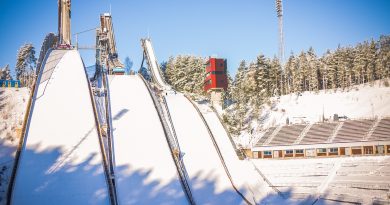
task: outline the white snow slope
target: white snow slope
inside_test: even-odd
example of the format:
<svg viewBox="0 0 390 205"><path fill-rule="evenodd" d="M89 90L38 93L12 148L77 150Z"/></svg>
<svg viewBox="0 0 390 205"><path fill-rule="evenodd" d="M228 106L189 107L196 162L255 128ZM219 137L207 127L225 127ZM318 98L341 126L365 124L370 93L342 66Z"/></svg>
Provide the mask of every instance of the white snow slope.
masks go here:
<svg viewBox="0 0 390 205"><path fill-rule="evenodd" d="M78 51L53 50L49 55L42 73L39 77L39 86L34 98L32 107L33 111L28 125L26 138L22 150L13 190L12 199L12 204L109 204L109 195L102 162L102 157L94 114L89 92L88 83L82 61Z"/></svg>
<svg viewBox="0 0 390 205"><path fill-rule="evenodd" d="M180 183L175 165L168 146L162 126L152 100L145 85L139 76L109 76L112 119L114 144L116 185L119 204L188 204Z"/></svg>
<svg viewBox="0 0 390 205"><path fill-rule="evenodd" d="M240 160L237 156L233 146L223 126L219 120L217 115L209 108L208 104L200 104L198 103L196 104L202 113L214 137L223 156L226 165L237 188L245 191L247 199L254 199L256 203L260 203L271 202L275 203L279 202L282 203L283 199L277 195L277 193L272 191L270 187L266 184L261 176L255 172L252 166L249 161L245 160Z"/></svg>
<svg viewBox="0 0 390 205"><path fill-rule="evenodd" d="M171 94L166 97L166 99L177 135L181 150L184 154L183 159L190 181L191 191L197 204L245 204L245 202L237 193L233 188L225 172L216 150L211 140L206 128L194 107L183 95L178 93L177 95ZM245 196L245 190L241 190L243 193Z"/></svg>

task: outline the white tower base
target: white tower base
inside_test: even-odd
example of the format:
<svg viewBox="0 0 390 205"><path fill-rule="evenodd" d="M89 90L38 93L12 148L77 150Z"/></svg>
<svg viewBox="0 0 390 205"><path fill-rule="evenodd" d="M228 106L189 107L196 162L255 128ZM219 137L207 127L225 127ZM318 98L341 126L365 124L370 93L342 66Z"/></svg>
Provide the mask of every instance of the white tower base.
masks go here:
<svg viewBox="0 0 390 205"><path fill-rule="evenodd" d="M212 106L218 108L222 108L222 101L223 103L222 94L223 90L219 90L220 89L216 90L210 90L208 93L210 100Z"/></svg>

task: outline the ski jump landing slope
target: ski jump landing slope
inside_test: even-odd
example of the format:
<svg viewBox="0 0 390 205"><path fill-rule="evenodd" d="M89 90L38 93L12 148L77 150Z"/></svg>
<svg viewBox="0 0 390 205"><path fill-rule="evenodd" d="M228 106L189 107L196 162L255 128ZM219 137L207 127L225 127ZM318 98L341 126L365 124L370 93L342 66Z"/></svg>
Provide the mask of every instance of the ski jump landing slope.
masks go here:
<svg viewBox="0 0 390 205"><path fill-rule="evenodd" d="M38 87L35 91L24 142L17 171L12 194L12 204L110 204L110 197L103 164L103 158L99 142L99 136L96 124L93 107L90 97L90 91L83 63L77 50L55 50L50 52L44 63L44 67L38 77Z"/></svg>
<svg viewBox="0 0 390 205"><path fill-rule="evenodd" d="M245 190L246 198L255 200L256 204L265 202L279 204L286 204L287 202L282 197L278 196L278 193L273 191L260 175L255 171L253 165L247 160L239 160L239 159L234 148L233 142L229 139L229 136L226 131L218 117L216 113L206 104L195 103L207 123L222 154L226 165L236 186L241 190ZM292 202L289 200L288 204Z"/></svg>
<svg viewBox="0 0 390 205"><path fill-rule="evenodd" d="M202 120L191 103L186 97L178 93L177 95L171 94L165 97L177 135L178 140L182 151L184 155L183 160L187 170L190 181L191 191L198 205L199 204L213 204L217 205L224 204L246 204L242 197L234 190L219 158L216 150L205 126ZM245 190L240 190L244 194L245 196Z"/></svg>
<svg viewBox="0 0 390 205"><path fill-rule="evenodd" d="M173 159L158 115L148 91L142 79L138 76L121 76L109 76L110 97L113 132L113 145L114 154L117 197L119 204L188 204L186 197L182 189Z"/></svg>

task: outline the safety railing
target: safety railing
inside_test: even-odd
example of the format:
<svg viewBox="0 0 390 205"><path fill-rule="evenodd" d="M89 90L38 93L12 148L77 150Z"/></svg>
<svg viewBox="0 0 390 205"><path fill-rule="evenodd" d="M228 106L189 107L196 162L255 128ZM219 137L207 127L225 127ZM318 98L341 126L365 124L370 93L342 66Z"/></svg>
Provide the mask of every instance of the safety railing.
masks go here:
<svg viewBox="0 0 390 205"><path fill-rule="evenodd" d="M184 191L186 195L187 199L191 205L195 205L196 204L192 194L188 180L189 178L184 164L181 159L181 155L179 145L177 138L171 133L170 128L166 120L168 118L170 122L172 123L170 117L164 115L164 112L161 103L165 103L165 101L161 102L158 99L154 94L150 86L143 77L143 76L139 74L139 78L140 77L144 83L147 89L156 109L160 121L163 127L163 130L171 152L171 154L174 160L176 168L178 172L181 184ZM171 124L172 133L174 129L173 124ZM168 114L170 110L166 107ZM167 105L165 104L164 108Z"/></svg>
<svg viewBox="0 0 390 205"><path fill-rule="evenodd" d="M94 97L93 94L86 70L83 71L85 71L85 76L88 83L89 95L90 95L91 103L93 108L94 116L95 123L99 137L99 143L102 155L103 160L103 164L106 181L109 189L110 199L110 201L112 205L116 205L118 204L117 200L117 196L116 192L115 183L114 184L115 179L113 173L110 168L111 167L112 167L110 162L108 160L106 151L105 151L103 139L99 123L97 110ZM85 69L85 66L83 66L84 68Z"/></svg>

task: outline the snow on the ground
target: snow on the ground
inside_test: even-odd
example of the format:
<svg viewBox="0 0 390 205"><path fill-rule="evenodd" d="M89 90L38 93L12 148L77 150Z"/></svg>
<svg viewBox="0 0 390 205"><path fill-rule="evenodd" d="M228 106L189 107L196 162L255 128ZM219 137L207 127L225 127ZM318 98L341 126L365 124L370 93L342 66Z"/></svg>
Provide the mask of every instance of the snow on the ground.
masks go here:
<svg viewBox="0 0 390 205"><path fill-rule="evenodd" d="M253 159L251 160L263 173L273 185L278 187L282 191L291 198L299 198L306 199L312 196L324 198L318 201L318 204L334 204L334 200L357 202L365 204L371 204L374 199L387 200L387 193L389 193L390 179L390 156L366 156L362 157L347 157L325 158L299 159L279 160L281 159ZM378 186L383 186L381 191ZM387 190L383 189L384 186Z"/></svg>
<svg viewBox="0 0 390 205"><path fill-rule="evenodd" d="M29 98L29 89L25 87L21 88L0 88L0 139L11 143L15 145L17 144L19 139L16 130L21 129L23 125L24 116Z"/></svg>
<svg viewBox="0 0 390 205"><path fill-rule="evenodd" d="M244 132L237 139L237 143L245 147L251 147L252 144L257 142L257 140L267 128L286 124L287 118L290 123L308 123L321 122L323 117L325 121L332 121L334 113L340 116L345 116L351 119L370 118L390 116L390 88L383 85L380 81L376 81L374 85L366 84L358 85L344 90L340 89L334 90L322 90L317 93L313 92L304 92L300 94L292 94L271 98L270 104L264 104L262 112L259 119L255 119L250 122L254 133Z"/></svg>
<svg viewBox="0 0 390 205"><path fill-rule="evenodd" d="M132 75L130 76L109 76L110 88L110 94L113 130L115 161L115 168L117 195L119 204L188 204L187 200L181 186L173 159L160 121L152 100L145 85L139 76Z"/></svg>
<svg viewBox="0 0 390 205"><path fill-rule="evenodd" d="M28 102L29 96L29 89L24 87L25 88L0 88L0 204L5 204L5 198L6 190L8 186L9 178L11 174L14 161L15 154L20 138L20 134L22 129L26 108Z"/></svg>
<svg viewBox="0 0 390 205"><path fill-rule="evenodd" d="M244 202L242 198L235 192L223 168L223 166L214 147L206 128L194 107L181 93L168 95L166 98L167 103L177 135L181 150L184 154L183 159L190 181L191 191L195 199L198 204L243 204Z"/></svg>
<svg viewBox="0 0 390 205"><path fill-rule="evenodd" d="M210 109L208 103L201 103L203 104L196 103L202 113L216 141L224 159L226 165L236 186L241 190L244 190L246 198L251 200L255 200L255 203L258 204L271 201L275 203L279 202L280 203L284 202L282 198L278 196L276 192L273 192L271 188L266 184L259 174L257 174L251 165L247 160L239 160L232 143L229 138L223 126L219 120L217 115Z"/></svg>
<svg viewBox="0 0 390 205"><path fill-rule="evenodd" d="M33 111L27 131L26 142L23 146L12 195L12 204L109 204L109 193L102 163L102 158L97 129L89 92L88 83L83 65L78 51L56 51L51 52L40 79L40 84L32 106ZM52 62L59 62L58 64Z"/></svg>

